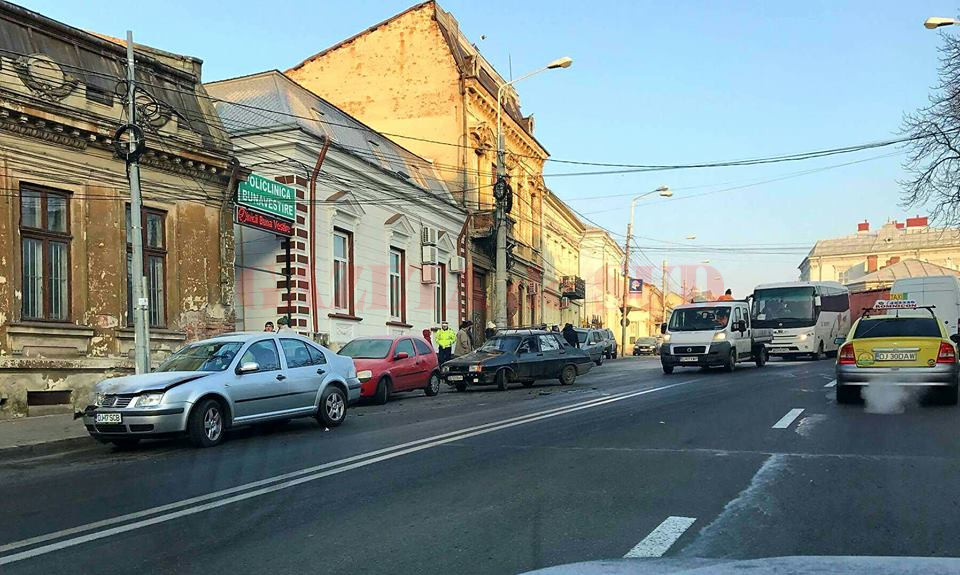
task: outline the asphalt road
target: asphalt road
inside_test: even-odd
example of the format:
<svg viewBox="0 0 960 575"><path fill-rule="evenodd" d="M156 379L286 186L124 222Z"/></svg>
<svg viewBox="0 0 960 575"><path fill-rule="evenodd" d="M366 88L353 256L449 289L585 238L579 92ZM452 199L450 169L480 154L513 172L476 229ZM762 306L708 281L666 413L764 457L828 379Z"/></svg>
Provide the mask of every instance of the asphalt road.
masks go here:
<svg viewBox="0 0 960 575"><path fill-rule="evenodd" d="M0 573L149 573L229 572L234 573L513 573L570 562L629 556L752 558L787 555L869 555L960 556L960 448L957 407L881 401L859 406L837 406L831 386L832 361L771 363L765 368L744 367L731 374L693 370L663 376L655 359L627 358L607 363L567 388L552 383L502 392L492 390L401 395L386 406L357 406L342 427L325 431L312 421L296 421L280 431L241 430L216 449L196 450L179 441L155 442L127 452L96 444L67 452L0 461Z"/></svg>

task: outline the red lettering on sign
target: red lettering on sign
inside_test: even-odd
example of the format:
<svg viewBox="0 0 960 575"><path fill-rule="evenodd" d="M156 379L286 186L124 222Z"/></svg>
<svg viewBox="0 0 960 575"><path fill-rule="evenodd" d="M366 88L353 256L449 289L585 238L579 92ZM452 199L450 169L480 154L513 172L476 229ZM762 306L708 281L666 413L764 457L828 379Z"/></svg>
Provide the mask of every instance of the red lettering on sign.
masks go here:
<svg viewBox="0 0 960 575"><path fill-rule="evenodd" d="M293 228L292 224L281 219L271 216L258 213L241 206L236 206L235 215L235 221L239 224L283 235L289 236L293 235Z"/></svg>

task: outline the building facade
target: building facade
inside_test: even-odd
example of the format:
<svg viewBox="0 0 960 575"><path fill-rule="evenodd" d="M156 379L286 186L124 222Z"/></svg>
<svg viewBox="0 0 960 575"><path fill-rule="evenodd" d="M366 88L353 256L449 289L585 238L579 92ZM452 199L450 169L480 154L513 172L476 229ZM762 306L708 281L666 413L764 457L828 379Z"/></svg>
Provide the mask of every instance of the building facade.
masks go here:
<svg viewBox="0 0 960 575"><path fill-rule="evenodd" d="M445 320L457 324L459 304L458 283L466 264L457 247L465 230L466 212L456 201L431 165L278 72L273 71L207 84L206 89L218 100L217 109L243 166L294 189L297 200L291 240L291 290L286 290L286 238L237 224L237 329L255 331L289 313L292 328L336 349L357 336L418 333Z"/></svg>
<svg viewBox="0 0 960 575"><path fill-rule="evenodd" d="M932 263L953 270L960 270L960 229L930 227L927 217L907 218L905 222L889 221L875 231L871 231L869 222L859 223L856 235L818 241L808 255L799 265L800 279L806 281L838 281L844 284L856 283L862 277L904 260L911 259Z"/></svg>
<svg viewBox="0 0 960 575"><path fill-rule="evenodd" d="M85 32L8 3L0 2L0 180L5 191L0 198L0 417L68 411L85 404L93 384L107 376L133 372L133 339L130 266L131 232L129 222L130 199L125 162L117 157L114 139L117 128L128 121L117 91L125 71L126 49L122 43ZM233 228L229 218L233 169L231 149L200 82L201 61L137 45L139 125L145 133L145 150L140 160L144 208L144 258L153 363L184 342L233 328Z"/></svg>
<svg viewBox="0 0 960 575"><path fill-rule="evenodd" d="M586 227L561 200L548 190L544 193L543 246L542 250L544 273L542 300L543 317L541 322L551 326L556 325L561 327L567 323L581 325L583 310L583 303L586 296L584 283L580 275L580 243Z"/></svg>
<svg viewBox="0 0 960 575"><path fill-rule="evenodd" d="M494 317L493 303L495 246L493 184L496 178L497 91L505 81L460 30L456 19L431 0L417 5L311 57L286 72L287 76L423 157L430 159L462 206L471 212L466 272L463 284L463 313L479 326ZM541 174L547 151L534 136L534 118L521 114L519 98L513 88L506 88L502 99L507 172L514 196L508 231L511 250L508 281L507 314L510 325L539 323L543 316L540 304L544 270L540 250L541 204L546 191Z"/></svg>
<svg viewBox="0 0 960 575"><path fill-rule="evenodd" d="M624 252L604 229L589 227L584 231L580 246L580 274L586 284L582 324L611 329L620 343L621 299L623 278L622 271Z"/></svg>

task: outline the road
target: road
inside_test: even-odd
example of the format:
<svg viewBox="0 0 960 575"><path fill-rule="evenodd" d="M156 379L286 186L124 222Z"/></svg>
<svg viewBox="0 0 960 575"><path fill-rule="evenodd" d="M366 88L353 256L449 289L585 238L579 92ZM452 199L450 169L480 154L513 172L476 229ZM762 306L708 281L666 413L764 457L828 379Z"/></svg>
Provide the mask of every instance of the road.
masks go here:
<svg viewBox="0 0 960 575"><path fill-rule="evenodd" d="M529 388L445 392L434 398L412 393L384 406L356 406L342 427L326 432L311 421L294 422L280 431L241 430L216 449L195 450L178 441L148 444L129 452L98 445L67 452L0 463L0 573L61 573L67 565L81 573L307 572L336 573L515 573L556 564L629 555L747 558L787 555L881 555L960 556L960 446L956 407L911 404L900 414L869 414L864 406L837 406L831 386L832 362L773 362L763 368L745 367L733 373L685 371L663 376L655 359L627 358L608 362L567 388L550 383Z"/></svg>

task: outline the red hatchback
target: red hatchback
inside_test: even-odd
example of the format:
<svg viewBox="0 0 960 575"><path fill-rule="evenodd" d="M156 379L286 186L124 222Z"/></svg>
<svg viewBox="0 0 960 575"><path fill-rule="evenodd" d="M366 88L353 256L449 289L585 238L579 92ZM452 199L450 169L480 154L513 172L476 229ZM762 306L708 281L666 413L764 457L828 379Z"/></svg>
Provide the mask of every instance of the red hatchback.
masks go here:
<svg viewBox="0 0 960 575"><path fill-rule="evenodd" d="M376 403L385 404L392 393L397 392L421 389L430 397L439 394L440 380L437 355L429 344L421 338L408 336L359 337L351 341L338 351L338 354L353 358L358 377L362 383L361 397L373 398Z"/></svg>

